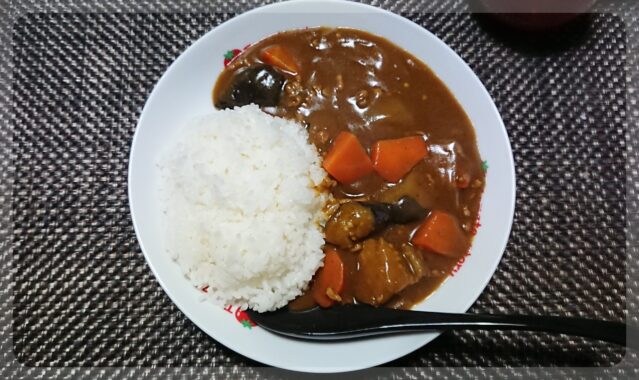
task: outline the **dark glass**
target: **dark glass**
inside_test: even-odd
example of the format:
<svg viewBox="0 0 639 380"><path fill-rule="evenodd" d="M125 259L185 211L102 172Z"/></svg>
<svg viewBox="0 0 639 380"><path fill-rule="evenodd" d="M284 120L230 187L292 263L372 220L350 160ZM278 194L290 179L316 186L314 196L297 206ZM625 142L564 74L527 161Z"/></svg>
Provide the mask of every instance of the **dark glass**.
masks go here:
<svg viewBox="0 0 639 380"><path fill-rule="evenodd" d="M488 13L501 22L515 28L530 31L541 31L553 29L560 27L570 22L579 16L589 11L595 4L597 0L470 0L476 11Z"/></svg>

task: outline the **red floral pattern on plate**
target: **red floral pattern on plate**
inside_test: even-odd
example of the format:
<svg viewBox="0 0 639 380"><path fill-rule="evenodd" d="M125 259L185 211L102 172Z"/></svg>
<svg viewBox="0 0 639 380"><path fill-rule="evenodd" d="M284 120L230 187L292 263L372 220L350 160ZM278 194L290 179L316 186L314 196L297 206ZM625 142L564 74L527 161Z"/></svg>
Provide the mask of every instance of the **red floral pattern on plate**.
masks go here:
<svg viewBox="0 0 639 380"><path fill-rule="evenodd" d="M242 49L237 49L237 48L229 50L223 55L224 60L223 61L224 67L226 67L230 64L237 59L238 56L248 48L252 45L249 45L251 44L247 45Z"/></svg>
<svg viewBox="0 0 639 380"><path fill-rule="evenodd" d="M257 325L252 321L247 313L238 306L228 305L223 309L227 312L234 315L236 319L242 326L246 328L251 329ZM200 291L204 293L208 293L208 286L204 286L199 288Z"/></svg>

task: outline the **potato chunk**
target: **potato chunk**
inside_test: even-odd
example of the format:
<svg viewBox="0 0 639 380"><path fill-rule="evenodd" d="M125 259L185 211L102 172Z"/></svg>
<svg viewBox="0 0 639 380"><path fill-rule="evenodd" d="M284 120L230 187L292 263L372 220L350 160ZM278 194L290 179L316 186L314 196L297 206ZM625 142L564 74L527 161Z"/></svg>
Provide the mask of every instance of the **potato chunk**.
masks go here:
<svg viewBox="0 0 639 380"><path fill-rule="evenodd" d="M377 306L382 305L399 292L408 286L417 282L425 272L425 264L418 251L407 245L402 247L403 254L382 238L373 238L364 241L362 250L358 256L358 271L356 275L354 294L357 301Z"/></svg>
<svg viewBox="0 0 639 380"><path fill-rule="evenodd" d="M375 228L375 221L373 212L368 208L356 202L349 202L341 205L340 207L327 223L325 229L325 240L330 243L342 248L349 248L355 244L355 242L369 235Z"/></svg>

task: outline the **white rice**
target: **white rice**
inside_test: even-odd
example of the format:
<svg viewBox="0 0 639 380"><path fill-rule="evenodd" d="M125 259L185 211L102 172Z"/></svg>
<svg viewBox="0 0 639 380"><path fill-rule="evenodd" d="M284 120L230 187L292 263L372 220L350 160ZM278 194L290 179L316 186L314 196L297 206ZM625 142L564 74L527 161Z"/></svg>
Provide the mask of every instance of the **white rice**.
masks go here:
<svg viewBox="0 0 639 380"><path fill-rule="evenodd" d="M159 163L162 173L160 190L166 218L165 224L168 250L191 282L199 288L208 287L207 295L215 304L248 307L260 312L278 309L302 293L315 272L321 266L323 238L320 225L326 221L322 210L327 197L314 189L326 178L315 147L308 143L306 130L294 122L264 114L257 106L251 105L230 110L217 111L199 119L181 129L177 140L162 156Z"/></svg>

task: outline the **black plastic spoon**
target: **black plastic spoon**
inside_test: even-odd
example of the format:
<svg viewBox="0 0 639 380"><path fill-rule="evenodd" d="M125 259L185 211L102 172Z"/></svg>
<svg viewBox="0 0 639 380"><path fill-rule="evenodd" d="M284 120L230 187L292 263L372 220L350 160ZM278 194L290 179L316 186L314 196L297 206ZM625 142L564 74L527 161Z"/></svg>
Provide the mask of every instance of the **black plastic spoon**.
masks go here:
<svg viewBox="0 0 639 380"><path fill-rule="evenodd" d="M399 332L460 329L523 330L568 334L601 340L625 346L628 332L630 346L638 350L639 335L636 329L627 326L623 323L579 318L547 316L463 314L409 311L384 308L376 308L365 305L344 305L326 309L316 308L297 312L289 311L285 308L274 312L260 313L248 310L251 319L262 328L278 334L296 338L327 341L359 338Z"/></svg>

